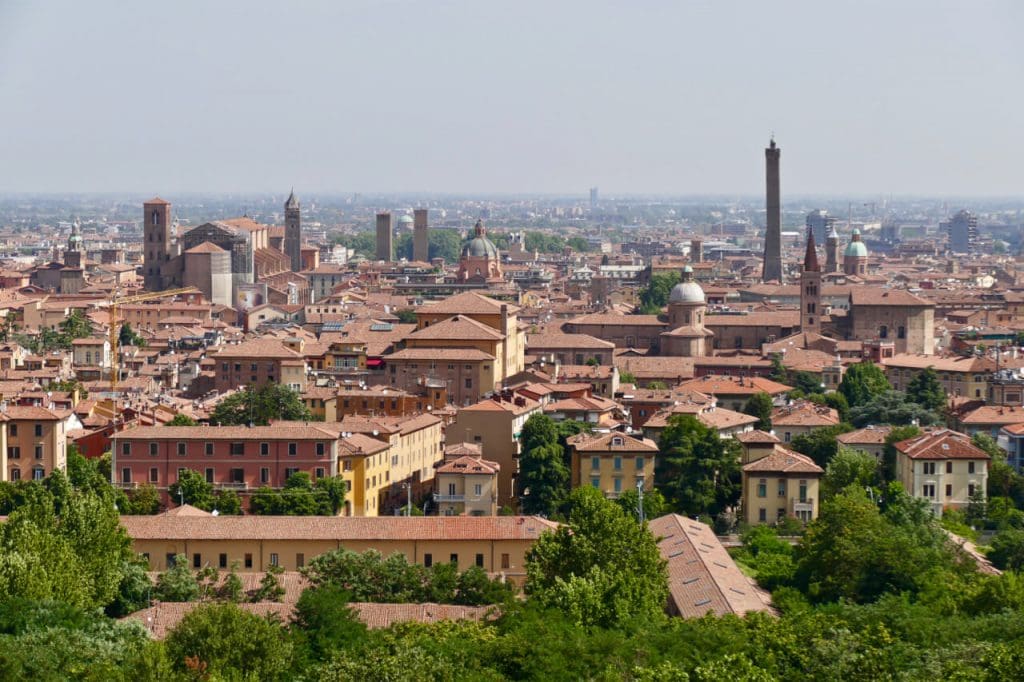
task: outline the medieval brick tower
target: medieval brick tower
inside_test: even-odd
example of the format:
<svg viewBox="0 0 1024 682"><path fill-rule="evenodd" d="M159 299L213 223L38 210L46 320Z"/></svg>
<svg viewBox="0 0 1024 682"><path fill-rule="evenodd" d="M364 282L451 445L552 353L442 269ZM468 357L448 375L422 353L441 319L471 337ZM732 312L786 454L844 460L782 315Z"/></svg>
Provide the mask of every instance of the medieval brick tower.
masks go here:
<svg viewBox="0 0 1024 682"><path fill-rule="evenodd" d="M290 267L293 272L298 272L302 270L301 249L302 245L301 224L301 210L299 201L292 190L285 204L285 233L284 246L285 254L290 258Z"/></svg>
<svg viewBox="0 0 1024 682"><path fill-rule="evenodd" d="M766 282L773 281L782 282L783 278L781 247L781 213L780 190L780 161L781 151L772 137L769 147L765 149L766 165L766 231L762 281Z"/></svg>
<svg viewBox="0 0 1024 682"><path fill-rule="evenodd" d="M144 287L150 291L159 291L165 288L162 270L171 258L171 204L163 199L156 197L144 203L144 215L143 232L144 244L143 248L144 264Z"/></svg>
<svg viewBox="0 0 1024 682"><path fill-rule="evenodd" d="M808 226L806 251L800 280L801 292L800 296L801 314L801 332L806 333L811 332L821 334L821 281L822 275L818 260L813 230Z"/></svg>

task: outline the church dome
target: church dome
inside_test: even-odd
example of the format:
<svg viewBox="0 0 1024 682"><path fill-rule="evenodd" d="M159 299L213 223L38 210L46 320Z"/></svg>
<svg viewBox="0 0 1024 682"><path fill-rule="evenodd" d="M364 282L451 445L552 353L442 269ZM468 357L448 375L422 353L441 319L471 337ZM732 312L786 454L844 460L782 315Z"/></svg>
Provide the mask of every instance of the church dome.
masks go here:
<svg viewBox="0 0 1024 682"><path fill-rule="evenodd" d="M859 257L868 258L868 251L865 245L860 239L860 234L859 230L855 228L852 233L851 241L848 245L844 253L845 257Z"/></svg>
<svg viewBox="0 0 1024 682"><path fill-rule="evenodd" d="M408 215L402 215L398 220L399 225L411 225L413 222L413 218Z"/></svg>
<svg viewBox="0 0 1024 682"><path fill-rule="evenodd" d="M486 236L486 232L481 221L478 220L475 227L475 236L464 245L462 252L462 257L488 258L497 260L499 257L498 248Z"/></svg>
<svg viewBox="0 0 1024 682"><path fill-rule="evenodd" d="M677 283L670 292L669 303L705 303L704 293L700 285L692 281Z"/></svg>

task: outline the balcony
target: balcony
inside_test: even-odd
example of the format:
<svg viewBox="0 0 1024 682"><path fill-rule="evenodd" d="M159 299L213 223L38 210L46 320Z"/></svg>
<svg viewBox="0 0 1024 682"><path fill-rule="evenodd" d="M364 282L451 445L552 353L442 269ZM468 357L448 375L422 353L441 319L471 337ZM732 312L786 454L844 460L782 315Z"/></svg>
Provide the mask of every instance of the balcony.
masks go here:
<svg viewBox="0 0 1024 682"><path fill-rule="evenodd" d="M452 495L447 495L435 494L435 501L439 503L449 502L450 503L461 503L465 502L466 496L462 494Z"/></svg>
<svg viewBox="0 0 1024 682"><path fill-rule="evenodd" d="M136 489L138 488L138 482L126 482L122 481L115 484L117 488L125 490Z"/></svg>
<svg viewBox="0 0 1024 682"><path fill-rule="evenodd" d="M228 490L243 491L248 489L248 484L245 482L223 482L214 484L215 489L220 490Z"/></svg>
<svg viewBox="0 0 1024 682"><path fill-rule="evenodd" d="M814 509L814 504L813 499L808 499L805 501L800 501L794 500L792 503L792 513L796 514L800 512L804 512L813 513Z"/></svg>

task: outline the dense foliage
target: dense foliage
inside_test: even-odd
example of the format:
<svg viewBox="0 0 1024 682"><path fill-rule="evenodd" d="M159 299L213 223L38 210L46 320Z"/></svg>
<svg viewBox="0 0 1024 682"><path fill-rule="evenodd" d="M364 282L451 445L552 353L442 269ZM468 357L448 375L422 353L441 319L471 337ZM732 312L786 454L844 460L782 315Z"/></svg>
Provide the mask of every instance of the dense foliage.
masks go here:
<svg viewBox="0 0 1024 682"><path fill-rule="evenodd" d="M283 488L279 490L266 487L261 487L253 493L250 499L250 513L264 515L292 515L296 516L317 515L336 515L343 506L347 490L345 481L340 477L325 477L313 481L307 472L296 472L287 479Z"/></svg>
<svg viewBox="0 0 1024 682"><path fill-rule="evenodd" d="M216 405L210 416L210 423L218 425L267 425L273 420L309 421L311 417L310 413L295 390L277 383L268 383L256 388L250 386L231 395Z"/></svg>
<svg viewBox="0 0 1024 682"><path fill-rule="evenodd" d="M658 315L668 303L672 288L680 281L680 274L674 272L652 274L646 287L640 292L639 299L640 304L638 313Z"/></svg>
<svg viewBox="0 0 1024 682"><path fill-rule="evenodd" d="M882 369L867 360L848 367L839 386L839 392L843 394L851 408L855 408L870 403L878 396L892 389Z"/></svg>
<svg viewBox="0 0 1024 682"><path fill-rule="evenodd" d="M768 432L772 431L772 423L771 418L773 407L772 397L766 392L760 391L750 397L743 409L744 413L758 418L758 421L753 428Z"/></svg>
<svg viewBox="0 0 1024 682"><path fill-rule="evenodd" d="M731 438L725 439L719 437L718 432L704 425L692 415L675 415L669 419L668 424L661 435L655 480L658 488L664 495L671 509L690 516L705 515L713 517L737 504L740 494L740 463L739 443Z"/></svg>

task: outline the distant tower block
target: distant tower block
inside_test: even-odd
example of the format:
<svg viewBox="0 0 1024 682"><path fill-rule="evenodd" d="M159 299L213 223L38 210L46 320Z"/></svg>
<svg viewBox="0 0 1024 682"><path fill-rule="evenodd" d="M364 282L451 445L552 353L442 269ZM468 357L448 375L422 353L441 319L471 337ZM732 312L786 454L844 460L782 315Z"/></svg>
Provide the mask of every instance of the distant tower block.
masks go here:
<svg viewBox="0 0 1024 682"><path fill-rule="evenodd" d="M386 212L376 214L376 259L389 262L393 260L393 236L391 222L391 214Z"/></svg>
<svg viewBox="0 0 1024 682"><path fill-rule="evenodd" d="M298 272L302 270L302 259L301 248L302 244L301 225L301 212L300 203L292 190L285 204L285 229L284 250L290 261L290 267L293 272Z"/></svg>
<svg viewBox="0 0 1024 682"><path fill-rule="evenodd" d="M703 240L699 238L695 238L691 240L690 253L690 261L694 263L704 263L703 244Z"/></svg>
<svg viewBox="0 0 1024 682"><path fill-rule="evenodd" d="M590 210L591 214L596 213L599 199L599 192L598 187L591 187L589 191L590 195Z"/></svg>
<svg viewBox="0 0 1024 682"><path fill-rule="evenodd" d="M828 234L826 240L826 267L825 271L828 273L836 273L841 270L840 253L839 237L833 222L829 227Z"/></svg>
<svg viewBox="0 0 1024 682"><path fill-rule="evenodd" d="M414 261L429 262L429 238L428 215L427 209L414 209L413 257Z"/></svg>
<svg viewBox="0 0 1024 682"><path fill-rule="evenodd" d="M68 239L67 248L64 255L64 263L67 267L76 268L80 268L82 264L83 239L80 233L80 223L77 216L72 224L71 233Z"/></svg>
<svg viewBox="0 0 1024 682"><path fill-rule="evenodd" d="M763 272L762 281L775 281L782 282L783 276L781 248L781 214L780 191L780 161L781 151L772 137L769 147L765 149L766 165L766 221L767 225L765 241Z"/></svg>
<svg viewBox="0 0 1024 682"><path fill-rule="evenodd" d="M171 248L171 203L157 197L144 203L144 220L143 224L144 244L143 256L144 260L144 287L150 291L158 291L164 288L163 284L162 269L169 261Z"/></svg>

